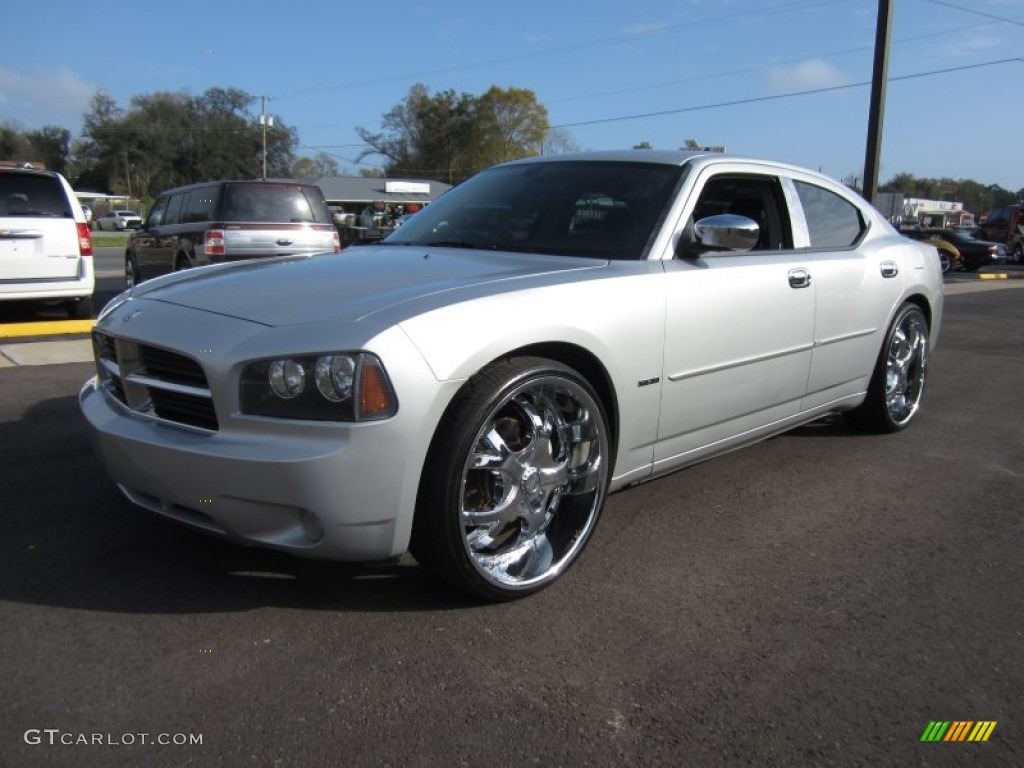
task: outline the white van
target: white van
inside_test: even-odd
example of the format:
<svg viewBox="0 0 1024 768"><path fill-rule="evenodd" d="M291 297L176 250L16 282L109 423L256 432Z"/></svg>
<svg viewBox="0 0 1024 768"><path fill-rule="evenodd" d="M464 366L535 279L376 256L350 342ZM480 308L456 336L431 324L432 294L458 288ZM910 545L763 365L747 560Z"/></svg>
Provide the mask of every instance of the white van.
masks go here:
<svg viewBox="0 0 1024 768"><path fill-rule="evenodd" d="M58 173L25 168L0 167L0 301L42 301L63 300L70 318L89 319L93 311L92 298L95 282L91 233L84 214L68 182Z"/></svg>

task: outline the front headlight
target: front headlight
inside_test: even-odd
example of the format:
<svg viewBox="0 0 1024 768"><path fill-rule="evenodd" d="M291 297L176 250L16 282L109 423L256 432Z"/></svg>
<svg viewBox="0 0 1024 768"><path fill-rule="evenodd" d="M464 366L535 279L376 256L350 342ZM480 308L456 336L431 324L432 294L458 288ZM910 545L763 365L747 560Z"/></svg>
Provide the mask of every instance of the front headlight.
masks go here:
<svg viewBox="0 0 1024 768"><path fill-rule="evenodd" d="M242 413L282 418L327 421L365 421L391 418L397 411L397 401L389 379L379 359L369 352L352 353L330 353L263 360L247 364L242 373L240 399Z"/></svg>

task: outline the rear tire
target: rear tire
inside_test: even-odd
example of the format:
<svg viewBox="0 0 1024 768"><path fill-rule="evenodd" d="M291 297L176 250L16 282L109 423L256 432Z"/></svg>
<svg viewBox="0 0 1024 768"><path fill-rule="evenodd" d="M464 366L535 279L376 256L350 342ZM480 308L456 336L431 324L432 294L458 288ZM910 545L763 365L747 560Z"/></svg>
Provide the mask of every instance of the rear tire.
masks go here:
<svg viewBox="0 0 1024 768"><path fill-rule="evenodd" d="M79 320L91 319L94 307L93 302L93 298L90 296L75 301L71 301L66 304L66 310L70 319Z"/></svg>
<svg viewBox="0 0 1024 768"><path fill-rule="evenodd" d="M906 303L900 308L890 326L875 366L864 403L847 414L850 420L865 430L884 433L896 432L909 426L917 412L924 393L927 376L929 345L929 329L924 313L917 305Z"/></svg>
<svg viewBox="0 0 1024 768"><path fill-rule="evenodd" d="M505 601L533 594L556 580L580 555L596 526L610 478L610 441L604 410L595 391L579 373L561 364L544 358L524 357L498 361L470 379L453 401L439 425L423 470L410 549L419 562L458 588L488 600Z"/></svg>
<svg viewBox="0 0 1024 768"><path fill-rule="evenodd" d="M130 289L139 284L142 280L134 254L127 253L125 259L125 283L126 289Z"/></svg>

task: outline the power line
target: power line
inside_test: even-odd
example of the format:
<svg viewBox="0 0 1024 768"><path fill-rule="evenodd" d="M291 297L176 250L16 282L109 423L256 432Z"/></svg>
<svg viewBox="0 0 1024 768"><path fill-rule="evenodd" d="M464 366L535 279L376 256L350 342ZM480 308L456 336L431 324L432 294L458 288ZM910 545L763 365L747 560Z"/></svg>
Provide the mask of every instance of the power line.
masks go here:
<svg viewBox="0 0 1024 768"><path fill-rule="evenodd" d="M698 75L676 80L653 84L554 99L547 100L546 104L555 104L634 93L707 80L728 77L755 72L853 53L873 50L873 45L864 45L767 64L761 64L713 73ZM893 41L894 46L954 33L960 33L992 25L997 21L987 21L976 24L906 37ZM1015 23L1014 19L1005 19Z"/></svg>
<svg viewBox="0 0 1024 768"><path fill-rule="evenodd" d="M567 128L655 117L770 101L850 89L870 85L872 81L863 81L854 83L824 87L768 96L755 97L655 112L560 124L551 127L556 128ZM1024 62L1024 58L1014 57L1004 59L899 76L887 78L887 82L894 82L998 65L1013 62Z"/></svg>
<svg viewBox="0 0 1024 768"><path fill-rule="evenodd" d="M316 86L280 93L274 98L282 98L325 91L359 87L407 80L412 77L421 77L448 73L471 68L476 69L483 66L513 62L606 46L610 44L661 36L735 21L744 17L776 15L828 5L838 4L844 0L789 0L751 13L748 9L718 16L670 25L661 26L655 29L629 33L535 51L462 64L367 80Z"/></svg>
<svg viewBox="0 0 1024 768"><path fill-rule="evenodd" d="M999 21L1024 27L1024 23L1014 18L1004 17L978 10L974 8L965 7L943 0L924 0L930 3L985 17Z"/></svg>

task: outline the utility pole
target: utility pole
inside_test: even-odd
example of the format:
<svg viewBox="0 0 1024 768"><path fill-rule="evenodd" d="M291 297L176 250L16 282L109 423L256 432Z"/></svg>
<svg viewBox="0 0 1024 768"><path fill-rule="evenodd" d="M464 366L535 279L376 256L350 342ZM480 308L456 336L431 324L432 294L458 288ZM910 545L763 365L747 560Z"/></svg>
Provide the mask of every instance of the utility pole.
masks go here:
<svg viewBox="0 0 1024 768"><path fill-rule="evenodd" d="M260 123L262 127L262 179L266 181L267 175L267 156L266 139L267 125L273 126L273 117L266 114L266 108L267 96L261 96L261 106Z"/></svg>
<svg viewBox="0 0 1024 768"><path fill-rule="evenodd" d="M868 201L873 203L877 195L878 177L880 162L881 142L884 119L884 112L891 31L893 0L879 0L876 34L868 132L865 159L863 195Z"/></svg>

